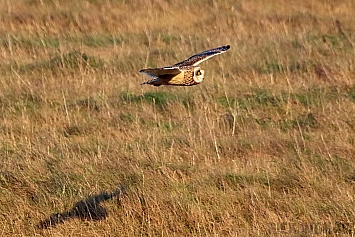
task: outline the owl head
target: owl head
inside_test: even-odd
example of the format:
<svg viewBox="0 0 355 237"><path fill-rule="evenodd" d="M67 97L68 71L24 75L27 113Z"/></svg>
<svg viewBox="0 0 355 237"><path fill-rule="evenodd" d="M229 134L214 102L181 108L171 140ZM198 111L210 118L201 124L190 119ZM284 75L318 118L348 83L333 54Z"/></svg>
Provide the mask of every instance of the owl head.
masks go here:
<svg viewBox="0 0 355 237"><path fill-rule="evenodd" d="M199 67L195 67L194 70L193 74L193 78L196 83L201 83L204 79L204 70L200 70L202 69Z"/></svg>

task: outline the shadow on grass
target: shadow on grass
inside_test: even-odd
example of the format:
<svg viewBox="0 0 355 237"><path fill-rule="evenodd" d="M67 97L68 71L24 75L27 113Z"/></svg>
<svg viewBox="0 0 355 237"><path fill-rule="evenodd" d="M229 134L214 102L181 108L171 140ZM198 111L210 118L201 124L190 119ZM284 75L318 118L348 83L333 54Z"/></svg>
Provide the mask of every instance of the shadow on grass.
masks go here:
<svg viewBox="0 0 355 237"><path fill-rule="evenodd" d="M56 226L57 224L61 224L68 220L75 218L78 218L82 220L87 220L96 221L103 220L107 218L108 214L106 209L100 205L103 202L111 199L117 197L119 200L121 196L125 194L125 190L122 186L117 191L109 193L105 192L99 194L94 196L89 196L87 199L77 202L71 210L65 212L52 214L50 217L40 222L36 227L40 229L44 229Z"/></svg>

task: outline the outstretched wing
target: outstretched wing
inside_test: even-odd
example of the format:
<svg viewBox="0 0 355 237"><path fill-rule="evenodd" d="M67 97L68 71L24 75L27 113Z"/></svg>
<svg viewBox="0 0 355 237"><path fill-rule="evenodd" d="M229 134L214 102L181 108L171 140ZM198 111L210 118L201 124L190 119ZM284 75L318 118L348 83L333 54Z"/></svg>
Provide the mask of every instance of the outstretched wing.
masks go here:
<svg viewBox="0 0 355 237"><path fill-rule="evenodd" d="M231 47L228 45L224 46L223 46L205 51L198 54L194 55L187 59L172 66L172 67L191 66L195 66L208 59L216 55L221 54L227 51Z"/></svg>
<svg viewBox="0 0 355 237"><path fill-rule="evenodd" d="M181 73L181 71L179 68L175 67L166 67L162 68L153 68L143 69L138 72L143 73L151 77L155 78L166 75L170 75L172 76L177 75Z"/></svg>

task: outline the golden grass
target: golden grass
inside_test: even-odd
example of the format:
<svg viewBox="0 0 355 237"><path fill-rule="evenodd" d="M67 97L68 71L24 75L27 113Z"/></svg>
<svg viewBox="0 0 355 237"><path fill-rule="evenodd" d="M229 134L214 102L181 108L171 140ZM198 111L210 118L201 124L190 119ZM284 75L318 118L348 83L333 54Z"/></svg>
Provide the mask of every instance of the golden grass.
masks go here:
<svg viewBox="0 0 355 237"><path fill-rule="evenodd" d="M1 139L0 156L0 234L5 236L227 236L354 235L355 129L354 43L355 3L350 0L334 3L330 1L208 1L106 1L101 0L79 1L31 0L17 1L0 1L0 76ZM173 64L195 53L226 44L231 44L231 50L202 64L208 74L201 85L184 88L139 86L146 78L137 72L142 68ZM125 189L118 197L100 198L120 189Z"/></svg>

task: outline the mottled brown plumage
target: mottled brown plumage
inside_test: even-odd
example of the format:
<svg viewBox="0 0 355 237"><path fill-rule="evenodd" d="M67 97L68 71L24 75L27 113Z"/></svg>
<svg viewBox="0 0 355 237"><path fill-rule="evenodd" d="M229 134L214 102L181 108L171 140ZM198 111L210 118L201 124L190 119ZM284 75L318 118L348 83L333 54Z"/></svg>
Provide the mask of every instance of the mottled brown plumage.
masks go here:
<svg viewBox="0 0 355 237"><path fill-rule="evenodd" d="M172 66L168 67L143 69L139 71L142 73L154 78L141 84L148 84L156 86L165 85L185 86L189 86L196 85L202 82L204 78L204 70L197 66L200 63L216 55L223 53L231 47L228 45L208 50L203 52L192 56L189 58Z"/></svg>

